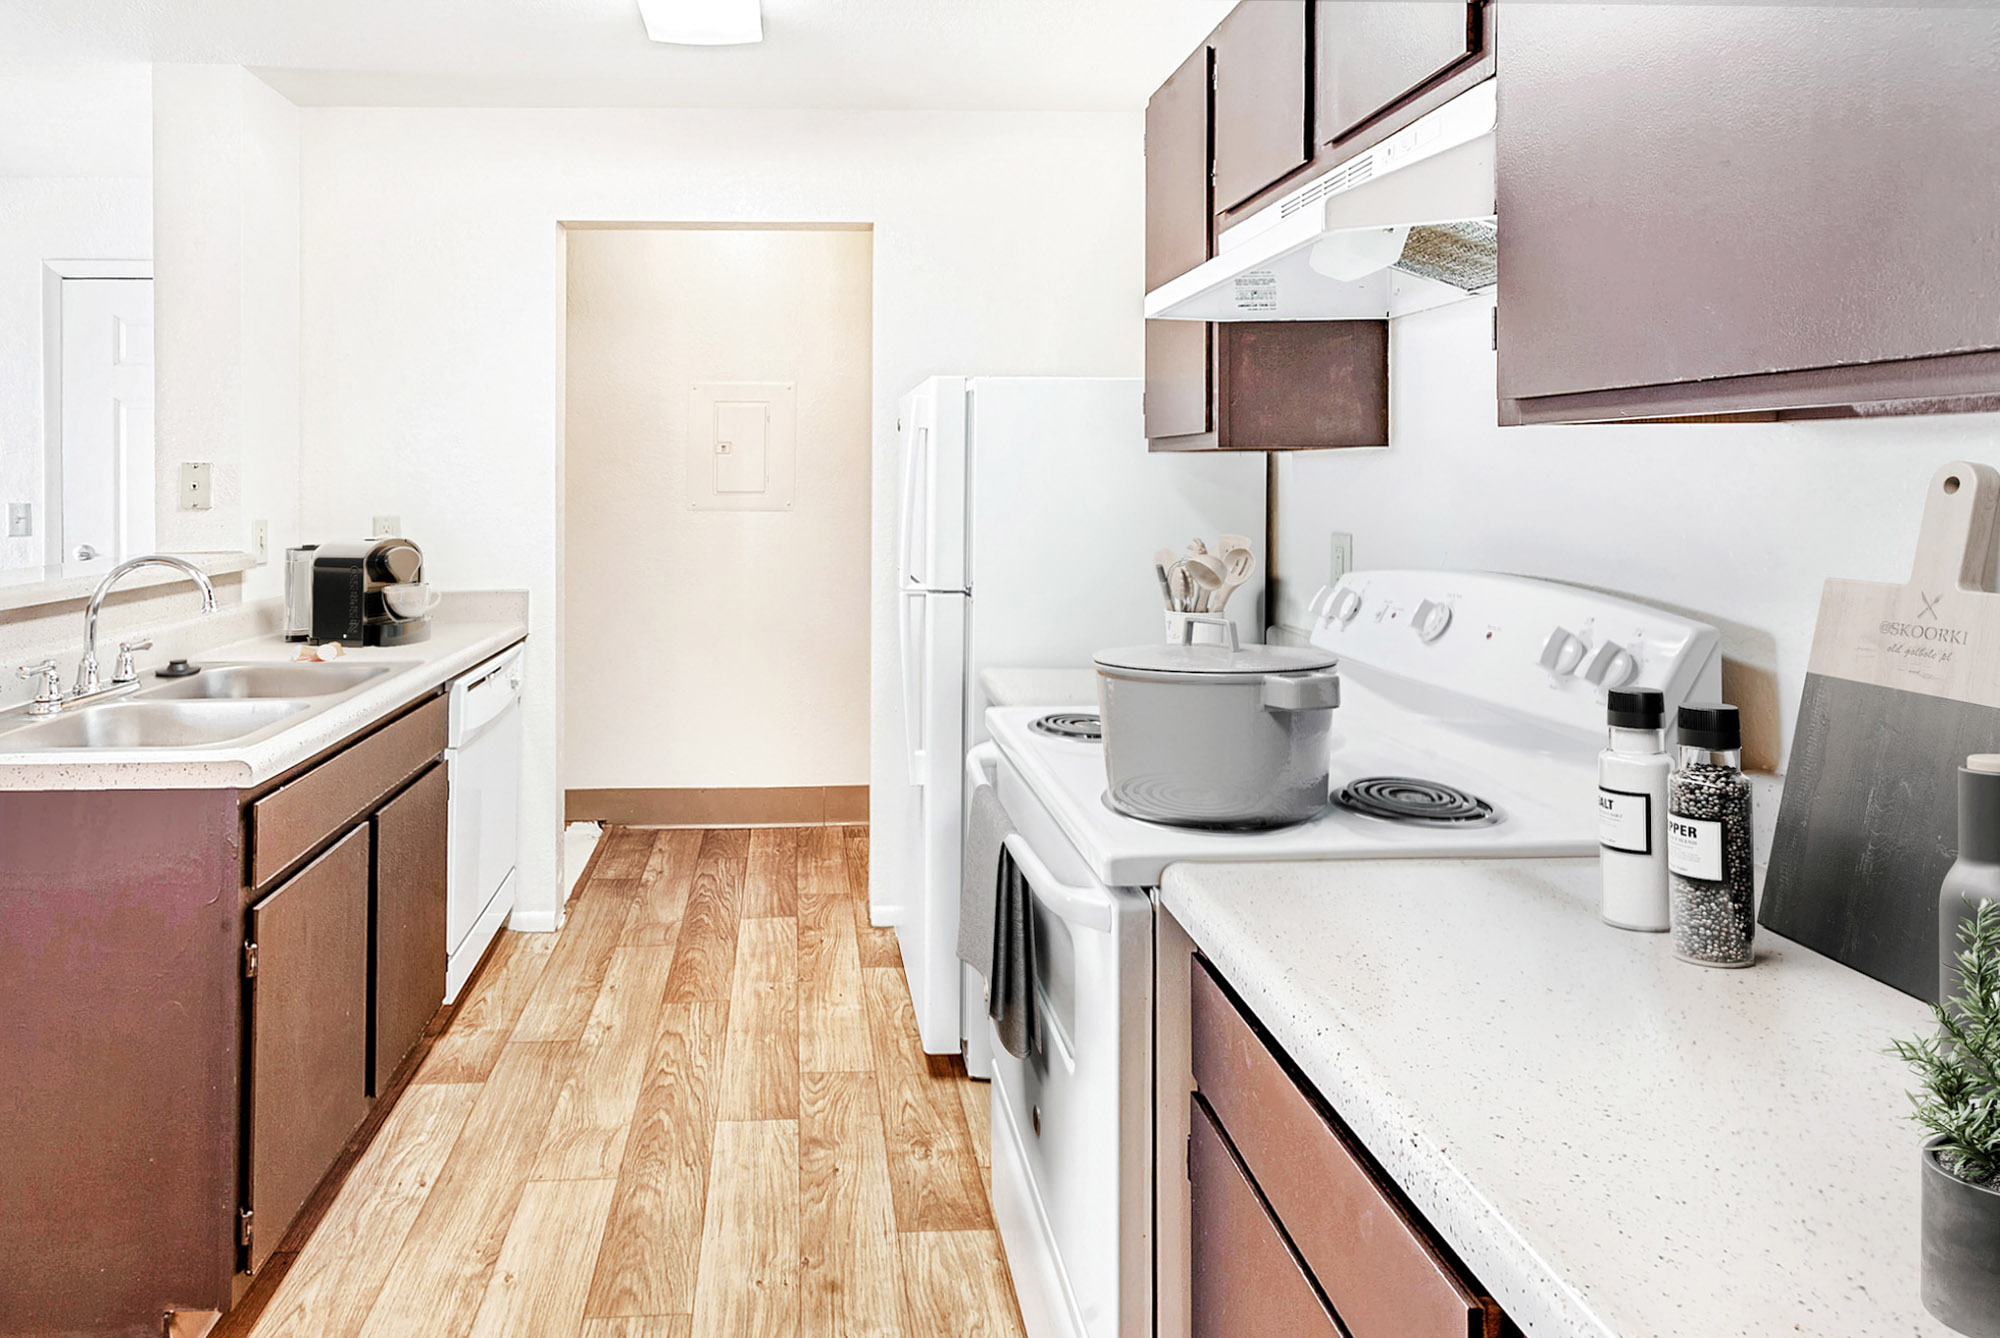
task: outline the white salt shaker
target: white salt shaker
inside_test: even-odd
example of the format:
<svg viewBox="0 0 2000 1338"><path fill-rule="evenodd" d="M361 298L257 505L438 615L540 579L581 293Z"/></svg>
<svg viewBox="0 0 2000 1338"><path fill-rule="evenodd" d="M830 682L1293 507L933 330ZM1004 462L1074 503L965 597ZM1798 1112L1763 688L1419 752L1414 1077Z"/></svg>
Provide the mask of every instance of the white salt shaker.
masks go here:
<svg viewBox="0 0 2000 1338"><path fill-rule="evenodd" d="M1599 755L1598 821L1602 886L1600 915L1608 924L1630 930L1665 933L1669 928L1668 865L1666 837L1669 780L1673 766L1664 741L1664 697L1658 690L1612 690L1608 696L1609 747Z"/></svg>

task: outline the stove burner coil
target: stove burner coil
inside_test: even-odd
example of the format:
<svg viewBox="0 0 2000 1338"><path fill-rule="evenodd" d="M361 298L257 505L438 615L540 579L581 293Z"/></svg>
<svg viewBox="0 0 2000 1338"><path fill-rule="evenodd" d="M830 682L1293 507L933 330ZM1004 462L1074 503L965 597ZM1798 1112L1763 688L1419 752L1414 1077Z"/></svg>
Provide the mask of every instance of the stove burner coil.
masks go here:
<svg viewBox="0 0 2000 1338"><path fill-rule="evenodd" d="M1031 727L1036 732L1053 737L1077 741L1098 742L1102 739L1102 719L1097 713L1069 712L1046 715L1033 721Z"/></svg>
<svg viewBox="0 0 2000 1338"><path fill-rule="evenodd" d="M1338 803L1352 811L1383 820L1440 826L1463 827L1486 825L1497 821L1497 814L1489 803L1458 789L1435 782L1410 777L1371 777L1352 782L1337 793Z"/></svg>

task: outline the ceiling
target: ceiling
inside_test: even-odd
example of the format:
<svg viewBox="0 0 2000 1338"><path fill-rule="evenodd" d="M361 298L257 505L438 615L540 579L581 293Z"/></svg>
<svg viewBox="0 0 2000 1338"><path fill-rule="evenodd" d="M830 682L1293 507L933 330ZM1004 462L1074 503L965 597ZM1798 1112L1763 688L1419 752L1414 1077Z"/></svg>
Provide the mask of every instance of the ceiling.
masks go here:
<svg viewBox="0 0 2000 1338"><path fill-rule="evenodd" d="M749 47L681 48L648 43L633 0L3 0L9 61L139 61L246 65L301 105L590 106L1028 109L1136 109L1235 0L764 0L766 41Z"/></svg>

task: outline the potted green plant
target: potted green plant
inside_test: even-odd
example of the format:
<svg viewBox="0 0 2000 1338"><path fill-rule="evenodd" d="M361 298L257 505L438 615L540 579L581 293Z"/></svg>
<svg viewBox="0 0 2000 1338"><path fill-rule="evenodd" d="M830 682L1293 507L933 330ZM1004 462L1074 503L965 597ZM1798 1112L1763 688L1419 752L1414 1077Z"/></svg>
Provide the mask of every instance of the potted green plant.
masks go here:
<svg viewBox="0 0 2000 1338"><path fill-rule="evenodd" d="M1935 1036L1895 1044L1895 1051L1916 1070L1922 1086L1911 1094L1915 1120L1931 1133L1923 1145L1921 1295L1927 1310L1947 1325L1974 1338L2000 1338L2000 902L1985 901L1959 927L1960 950L1956 956L1957 991L1946 1003L1933 1006L1939 1029Z"/></svg>

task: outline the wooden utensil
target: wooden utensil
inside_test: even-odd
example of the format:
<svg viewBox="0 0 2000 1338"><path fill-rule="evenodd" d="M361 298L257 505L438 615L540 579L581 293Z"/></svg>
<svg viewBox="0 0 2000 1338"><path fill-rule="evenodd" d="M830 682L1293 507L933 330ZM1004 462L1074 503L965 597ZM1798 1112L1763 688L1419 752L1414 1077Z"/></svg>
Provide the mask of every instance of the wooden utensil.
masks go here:
<svg viewBox="0 0 2000 1338"><path fill-rule="evenodd" d="M1212 611L1214 607L1214 597L1227 581L1228 568L1215 557L1202 553L1189 555L1182 560L1183 565L1188 571L1199 591L1195 608L1197 612Z"/></svg>
<svg viewBox="0 0 2000 1338"><path fill-rule="evenodd" d="M2000 474L1987 465L1954 460L1930 481L1911 577L1905 584L1829 579L1824 588L1759 919L1764 926L1922 999L1937 997L1938 887L1956 852L1956 772L1968 754L2000 750L2000 595L1993 594L1995 514L2000 501Z"/></svg>
<svg viewBox="0 0 2000 1338"><path fill-rule="evenodd" d="M1247 537L1233 534L1220 534L1218 538L1216 552L1226 557L1230 552L1241 550L1246 551L1253 551L1252 543Z"/></svg>
<svg viewBox="0 0 2000 1338"><path fill-rule="evenodd" d="M1226 570L1224 584L1210 599L1210 610L1218 612L1222 611L1235 590L1247 581L1255 566L1255 554L1246 546L1226 549L1224 561ZM1225 541L1231 536L1224 536Z"/></svg>

